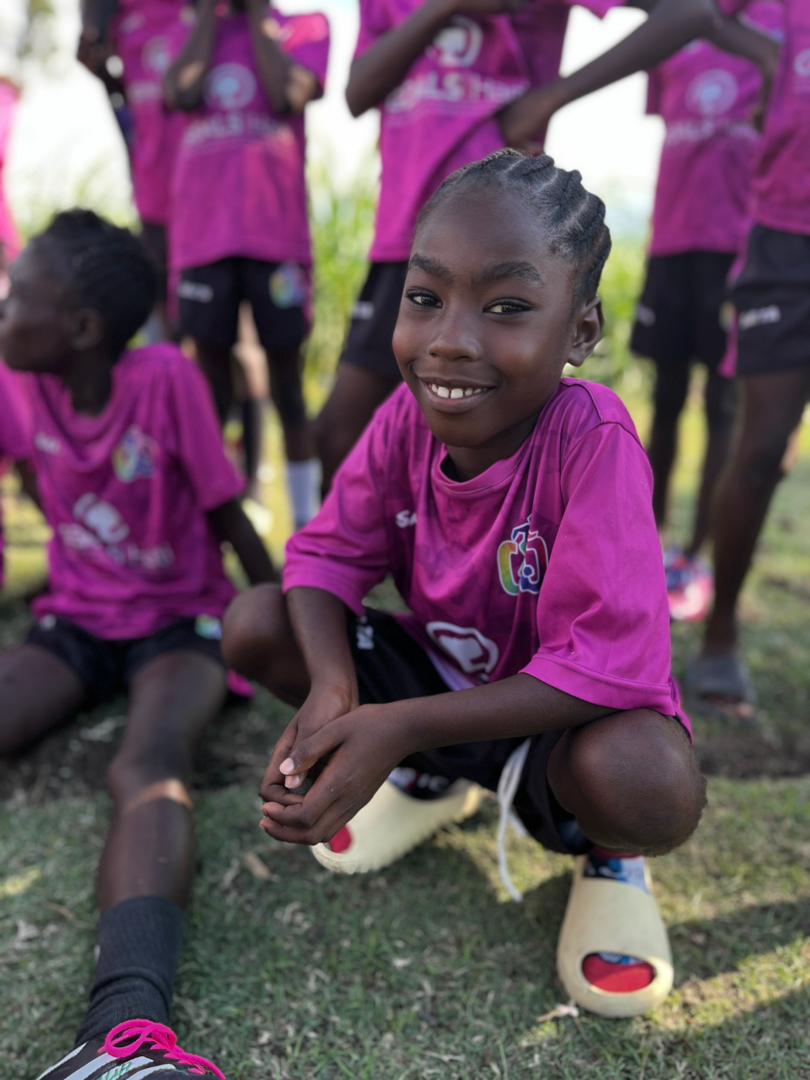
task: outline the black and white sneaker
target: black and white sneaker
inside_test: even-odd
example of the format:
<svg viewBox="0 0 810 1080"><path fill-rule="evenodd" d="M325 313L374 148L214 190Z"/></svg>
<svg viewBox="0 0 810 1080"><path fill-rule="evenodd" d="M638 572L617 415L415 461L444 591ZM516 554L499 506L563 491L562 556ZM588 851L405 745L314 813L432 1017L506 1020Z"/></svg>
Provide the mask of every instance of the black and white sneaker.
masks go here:
<svg viewBox="0 0 810 1080"><path fill-rule="evenodd" d="M176 1034L165 1025L150 1020L128 1020L114 1027L104 1039L94 1039L75 1048L39 1076L36 1080L148 1080L189 1080L200 1077L213 1077L226 1080L224 1073L207 1059L189 1053L178 1047Z"/></svg>

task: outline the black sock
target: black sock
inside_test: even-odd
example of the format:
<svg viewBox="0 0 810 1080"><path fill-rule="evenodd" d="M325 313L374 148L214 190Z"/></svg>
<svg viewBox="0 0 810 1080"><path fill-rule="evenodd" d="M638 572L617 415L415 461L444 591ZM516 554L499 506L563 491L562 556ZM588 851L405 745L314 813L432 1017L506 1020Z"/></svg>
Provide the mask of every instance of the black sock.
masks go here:
<svg viewBox="0 0 810 1080"><path fill-rule="evenodd" d="M180 907L162 897L140 897L124 901L102 913L98 927L98 955L88 1010L77 1037L77 1044L105 1033L124 1020L139 1018L168 1023L171 998L183 932L184 914Z"/></svg>

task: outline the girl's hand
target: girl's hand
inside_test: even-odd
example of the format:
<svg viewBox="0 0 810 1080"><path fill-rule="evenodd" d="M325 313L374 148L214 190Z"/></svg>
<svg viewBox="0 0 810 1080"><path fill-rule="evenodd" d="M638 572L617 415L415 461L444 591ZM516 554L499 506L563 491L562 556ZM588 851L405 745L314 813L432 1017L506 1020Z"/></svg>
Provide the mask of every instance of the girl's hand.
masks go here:
<svg viewBox="0 0 810 1080"><path fill-rule="evenodd" d="M303 796L293 794L279 785L269 785L260 825L267 834L281 841L312 845L330 840L371 798L395 766L413 750L399 717L393 715L390 706L364 705L325 724L306 738L299 738L288 757L279 762L280 774L286 777L303 777L319 763L324 765L309 791Z"/></svg>
<svg viewBox="0 0 810 1080"><path fill-rule="evenodd" d="M266 801L273 797L279 797L286 787L291 790L300 786L303 781L303 775L286 776L280 770L281 763L288 758L300 741L306 740L313 735L325 724L357 708L356 690L341 688L331 685L321 687L314 683L304 703L290 722L275 746L260 787L261 798Z"/></svg>

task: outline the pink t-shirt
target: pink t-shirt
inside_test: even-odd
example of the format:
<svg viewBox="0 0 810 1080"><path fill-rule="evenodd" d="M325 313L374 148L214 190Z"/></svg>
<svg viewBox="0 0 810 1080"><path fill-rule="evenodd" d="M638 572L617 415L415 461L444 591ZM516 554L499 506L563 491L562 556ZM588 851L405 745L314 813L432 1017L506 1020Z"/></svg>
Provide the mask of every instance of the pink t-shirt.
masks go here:
<svg viewBox="0 0 810 1080"><path fill-rule="evenodd" d="M305 586L328 590L358 614L369 590L390 572L411 613L400 617L405 628L429 653L450 687L476 686L524 672L581 699L613 709L649 708L683 717L671 672L670 629L661 549L651 508L651 469L626 409L609 388L566 378L543 410L533 432L516 453L467 482L451 481L441 469L447 449L434 438L408 387L400 387L380 409L339 472L319 515L288 542L283 589Z"/></svg>
<svg viewBox="0 0 810 1080"><path fill-rule="evenodd" d="M309 266L311 258L305 177L305 128L303 115L275 115L262 89L254 58L246 15L232 15L221 19L210 70L205 80L203 106L192 115L180 146L174 177L171 235L173 265L178 269L204 265L231 256L249 257L271 262L291 260ZM268 9L268 17L276 22L279 45L299 65L312 71L322 87L325 79L329 47L329 26L325 16L316 13L289 17Z"/></svg>
<svg viewBox="0 0 810 1080"><path fill-rule="evenodd" d="M238 496L244 484L226 457L208 386L198 369L173 345L159 345L128 352L115 364L111 399L98 417L76 413L63 382L55 376L28 376L33 412L33 455L45 516L54 534L49 547L50 591L33 606L38 617L51 614L70 619L91 633L104 639L129 639L151 635L181 617L221 616L235 591L224 573L220 547L205 514Z"/></svg>
<svg viewBox="0 0 810 1080"><path fill-rule="evenodd" d="M128 103L134 123L134 138L132 148L132 178L135 201L141 220L165 226L168 222L171 178L178 146L187 121L185 113L166 110L163 101L162 79L167 69L183 48L194 20L193 7L184 0L125 0L113 28L113 42L123 64L123 79Z"/></svg>
<svg viewBox="0 0 810 1080"><path fill-rule="evenodd" d="M8 369L0 361L0 476L8 462L25 460L30 457L31 447L30 411L22 382L19 377ZM4 535L0 505L0 587L4 581Z"/></svg>
<svg viewBox="0 0 810 1080"><path fill-rule="evenodd" d="M517 14L480 17L456 15L412 66L403 82L389 94L380 107L381 186L370 258L374 261L401 261L408 257L418 211L443 180L453 171L504 146L495 115L502 107L534 85L541 85L557 77L570 8L582 5L601 17L625 0L532 0ZM362 55L376 40L405 21L422 5L421 0L360 0L360 33L354 57Z"/></svg>
<svg viewBox="0 0 810 1080"><path fill-rule="evenodd" d="M8 147L19 98L18 91L11 85L0 78L0 274L3 265L11 262L19 254L21 243L5 194L4 176Z"/></svg>
<svg viewBox="0 0 810 1080"><path fill-rule="evenodd" d="M808 179L810 175L810 4L805 0L783 0L784 14L784 39L779 70L772 93L753 183L752 217L754 221L774 229L804 235L810 235L810 198L808 194ZM750 8L753 0L718 0L721 8L731 15Z"/></svg>
<svg viewBox="0 0 810 1080"><path fill-rule="evenodd" d="M703 41L695 42L649 73L648 112L660 114L666 126L657 184L650 249L652 256L698 251L738 252L744 239L748 217L751 180L760 138L749 121L761 90L761 76L756 65L726 53ZM781 31L783 7L773 0L761 0L750 7L747 16L756 26L772 34Z"/></svg>

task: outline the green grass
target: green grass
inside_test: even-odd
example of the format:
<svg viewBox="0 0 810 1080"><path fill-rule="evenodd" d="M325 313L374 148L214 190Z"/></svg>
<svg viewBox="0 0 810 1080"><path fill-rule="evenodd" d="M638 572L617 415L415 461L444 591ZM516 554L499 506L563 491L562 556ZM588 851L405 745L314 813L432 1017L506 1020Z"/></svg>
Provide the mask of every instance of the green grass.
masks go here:
<svg viewBox="0 0 810 1080"><path fill-rule="evenodd" d="M321 871L307 851L272 844L258 831L256 789L269 748L290 711L262 693L248 707L228 709L206 742L195 783L199 825L200 869L177 989L175 1024L188 1048L215 1058L233 1080L305 1078L529 1078L799 1080L810 1075L807 1035L810 1018L810 733L808 729L810 553L805 539L810 510L809 429L803 429L804 459L777 495L743 605L746 650L762 700L757 723L732 728L696 715L699 751L710 777L708 811L696 836L684 848L654 865L657 893L670 929L676 964L676 990L652 1018L627 1022L542 1018L564 999L554 976L554 951L568 887L568 861L515 838L510 844L512 874L527 896L523 906L509 903L497 877L493 805L468 826L447 831L385 874L357 880L333 878ZM93 878L109 809L100 781L123 725L123 701L115 701L82 718L0 773L0 1034L3 1080L29 1080L66 1049L81 1017L94 940ZM321 235L323 321L310 349L310 399L321 401L340 345L347 303L362 275L363 220L332 204L323 210L330 235ZM611 334L583 374L610 382L626 393L643 433L647 425L646 378L623 346L640 263L637 251L625 250L614 259L605 291ZM33 510L11 497L6 484L10 590L0 605L0 645L21 639L28 618L20 597L43 578L45 530ZM685 419L672 531L685 537L702 437L699 411L694 400ZM274 425L268 451L273 474L265 492L275 517L269 542L279 558L288 526L278 430ZM674 628L675 666L680 673L700 644L697 628Z"/></svg>

